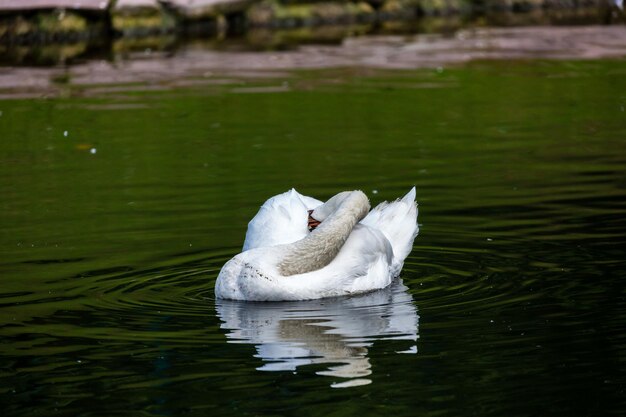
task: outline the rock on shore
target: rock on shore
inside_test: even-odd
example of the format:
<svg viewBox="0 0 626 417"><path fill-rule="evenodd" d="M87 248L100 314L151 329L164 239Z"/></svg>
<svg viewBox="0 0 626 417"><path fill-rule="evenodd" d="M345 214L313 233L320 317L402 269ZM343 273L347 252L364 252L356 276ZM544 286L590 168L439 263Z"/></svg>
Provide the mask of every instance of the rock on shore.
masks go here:
<svg viewBox="0 0 626 417"><path fill-rule="evenodd" d="M407 22L413 25L409 30L427 30L457 26L464 20L479 18L479 23L501 25L568 23L589 23L624 22L623 11L615 5L615 0L352 0L82 0L0 0L0 45L55 43L70 43L124 37L132 39L177 34L184 34L203 37L216 35L223 36L236 32L241 33L251 29L288 30L326 26L342 26L347 27L368 25L391 31L407 30Z"/></svg>

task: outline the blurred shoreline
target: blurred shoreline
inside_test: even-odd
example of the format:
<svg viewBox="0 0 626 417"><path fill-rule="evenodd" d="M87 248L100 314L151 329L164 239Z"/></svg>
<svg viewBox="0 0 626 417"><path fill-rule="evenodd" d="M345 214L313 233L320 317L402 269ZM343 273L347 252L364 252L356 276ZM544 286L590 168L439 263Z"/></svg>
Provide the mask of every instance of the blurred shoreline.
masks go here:
<svg viewBox="0 0 626 417"><path fill-rule="evenodd" d="M9 0L0 0L0 55L3 63L19 64L13 49L21 47L36 49L51 45L74 45L74 50L100 51L105 50L115 53L119 51L152 48L162 49L163 44L179 43L197 39L219 41L226 39L247 40L250 45L258 49L280 49L291 43L324 42L338 42L354 34L437 33L451 32L461 28L480 27L625 24L622 0L359 0L352 1L296 0ZM50 64L44 59L33 64Z"/></svg>
<svg viewBox="0 0 626 417"><path fill-rule="evenodd" d="M297 69L359 68L364 70L391 69L438 68L477 60L622 58L626 56L626 34L621 0L371 0L354 2L313 0L20 0L0 0L0 99L65 96L98 91L98 86L131 85L135 88L168 89L177 86L210 85L214 87L230 83L232 79L266 79ZM253 91L285 91L282 85L254 86Z"/></svg>
<svg viewBox="0 0 626 417"><path fill-rule="evenodd" d="M441 71L452 66L482 60L566 59L571 60L600 59L623 59L626 55L626 30L621 26L478 28L464 29L448 34L380 35L346 37L336 43L322 43L302 44L289 49L273 50L257 50L250 46L250 41L240 40L175 42L162 49L145 48L141 50L116 52L109 55L85 55L80 58L54 65L6 65L0 68L0 99L67 97L77 96L88 97L113 97L131 91L166 91L178 88L200 88L207 92L223 90L240 93L278 93L300 88L288 82L292 70L349 69L357 74L390 69L409 70L420 68L431 68ZM57 50L58 54L72 53L72 45L66 45ZM266 32L268 37L276 32Z"/></svg>

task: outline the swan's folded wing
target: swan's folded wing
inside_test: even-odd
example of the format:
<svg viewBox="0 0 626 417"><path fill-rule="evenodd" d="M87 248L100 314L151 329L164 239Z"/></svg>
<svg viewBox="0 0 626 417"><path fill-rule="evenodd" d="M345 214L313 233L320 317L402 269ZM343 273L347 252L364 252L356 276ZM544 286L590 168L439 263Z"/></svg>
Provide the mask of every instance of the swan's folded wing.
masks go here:
<svg viewBox="0 0 626 417"><path fill-rule="evenodd" d="M305 237L308 233L308 207L302 199L303 196L294 189L271 198L262 205L259 211L249 223L243 248L244 251L255 248L272 246L283 244L292 243ZM315 201L313 198L307 197L309 199Z"/></svg>
<svg viewBox="0 0 626 417"><path fill-rule="evenodd" d="M392 247L386 238L381 232L369 227L359 224L355 228L337 257L338 263L348 266L348 276L344 278L343 288L350 293L357 293L370 290L383 288L390 284L393 277L391 269L393 257Z"/></svg>
<svg viewBox="0 0 626 417"><path fill-rule="evenodd" d="M417 218L418 212L415 200L415 189L414 187L402 198L390 203L384 202L375 207L360 223L381 231L388 239L393 249L394 257L393 261L395 273L399 272L406 257L408 256L412 249L413 242L418 233L418 229Z"/></svg>
<svg viewBox="0 0 626 417"><path fill-rule="evenodd" d="M305 205L307 209L308 210L312 210L323 204L323 202L314 198L300 194L296 192L299 196L301 200Z"/></svg>
<svg viewBox="0 0 626 417"><path fill-rule="evenodd" d="M278 283L283 299L309 299L331 297L352 294L383 288L390 284L393 277L391 273L392 249L387 239L381 232L362 225L356 225L352 232L335 258L331 263L320 269L306 273L294 275L281 279Z"/></svg>

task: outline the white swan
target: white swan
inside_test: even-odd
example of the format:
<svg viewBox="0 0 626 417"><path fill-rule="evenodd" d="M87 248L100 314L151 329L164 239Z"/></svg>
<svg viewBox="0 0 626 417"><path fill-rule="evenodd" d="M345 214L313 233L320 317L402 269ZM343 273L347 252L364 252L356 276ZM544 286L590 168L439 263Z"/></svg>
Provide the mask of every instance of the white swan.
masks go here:
<svg viewBox="0 0 626 417"><path fill-rule="evenodd" d="M249 224L242 252L227 262L219 273L215 286L215 293L218 298L255 301L276 301L313 299L366 292L386 287L400 271L418 232L415 187L404 197L391 203L383 202L371 211L368 199L362 191L341 192L324 203L300 194L295 189L268 199ZM310 217L322 223L313 230L309 230L309 210L313 210Z"/></svg>

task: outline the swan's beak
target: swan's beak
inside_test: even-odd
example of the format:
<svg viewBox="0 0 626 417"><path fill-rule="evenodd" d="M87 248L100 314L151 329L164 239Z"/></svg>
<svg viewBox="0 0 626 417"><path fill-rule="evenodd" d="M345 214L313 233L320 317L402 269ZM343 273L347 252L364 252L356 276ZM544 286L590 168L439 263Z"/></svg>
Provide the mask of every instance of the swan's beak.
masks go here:
<svg viewBox="0 0 626 417"><path fill-rule="evenodd" d="M317 220L312 217L313 210L309 210L308 213L308 225L309 231L313 231L321 222Z"/></svg>

